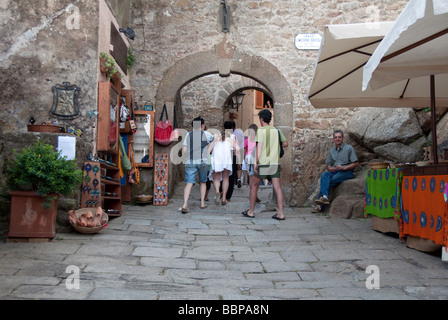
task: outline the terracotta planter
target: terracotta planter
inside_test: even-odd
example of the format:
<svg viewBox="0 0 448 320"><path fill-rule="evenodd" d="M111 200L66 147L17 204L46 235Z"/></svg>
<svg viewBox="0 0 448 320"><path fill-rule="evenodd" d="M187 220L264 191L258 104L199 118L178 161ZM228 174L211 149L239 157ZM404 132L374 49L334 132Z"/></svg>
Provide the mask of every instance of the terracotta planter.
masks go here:
<svg viewBox="0 0 448 320"><path fill-rule="evenodd" d="M107 73L109 69L110 68L106 67L106 61L108 61L104 58L100 58L100 71L103 73Z"/></svg>
<svg viewBox="0 0 448 320"><path fill-rule="evenodd" d="M47 208L42 208L43 201L45 200L33 191L9 191L11 198L10 227L8 237L31 238L51 238L55 237L57 209L57 198L51 202L51 207Z"/></svg>

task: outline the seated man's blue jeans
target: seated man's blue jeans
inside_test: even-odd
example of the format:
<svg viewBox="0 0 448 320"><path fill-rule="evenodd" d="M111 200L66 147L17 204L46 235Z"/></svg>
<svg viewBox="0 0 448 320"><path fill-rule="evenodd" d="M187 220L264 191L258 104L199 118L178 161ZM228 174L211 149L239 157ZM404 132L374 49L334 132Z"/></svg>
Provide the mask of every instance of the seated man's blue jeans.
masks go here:
<svg viewBox="0 0 448 320"><path fill-rule="evenodd" d="M341 182L354 178L354 174L353 170L346 170L348 171L338 170L340 171L331 172L327 171L322 174L320 182L320 192L318 198L319 198L323 195L327 196L328 199L329 197L331 187L334 187L340 184ZM324 210L323 206L321 206L321 209Z"/></svg>

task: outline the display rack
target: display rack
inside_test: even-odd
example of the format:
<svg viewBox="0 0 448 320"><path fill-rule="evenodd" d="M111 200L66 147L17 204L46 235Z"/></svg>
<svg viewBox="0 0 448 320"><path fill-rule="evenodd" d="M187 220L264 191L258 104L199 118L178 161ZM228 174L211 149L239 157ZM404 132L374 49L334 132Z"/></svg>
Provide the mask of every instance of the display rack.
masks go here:
<svg viewBox="0 0 448 320"><path fill-rule="evenodd" d="M169 154L156 154L154 162L154 188L153 205L158 206L165 206L168 204L169 184L168 186L169 178L168 174L169 172Z"/></svg>
<svg viewBox="0 0 448 320"><path fill-rule="evenodd" d="M111 217L117 216L121 216L122 211L121 198L121 193L120 174L119 170L115 165L108 163L104 160L99 161L88 161L84 163L83 170L83 180L81 196L81 208L95 208L99 206Z"/></svg>
<svg viewBox="0 0 448 320"><path fill-rule="evenodd" d="M133 140L135 125L135 121L133 117L134 112L135 90L121 89L121 100L125 99L124 100L125 104L129 111L129 115L130 119L124 122L120 118L119 126L120 136L122 137L126 152L129 159L133 149ZM126 173L121 180L122 202L130 202L132 197L132 184L129 183L128 175ZM121 101L120 103L120 109L121 107ZM120 115L122 113L119 111Z"/></svg>

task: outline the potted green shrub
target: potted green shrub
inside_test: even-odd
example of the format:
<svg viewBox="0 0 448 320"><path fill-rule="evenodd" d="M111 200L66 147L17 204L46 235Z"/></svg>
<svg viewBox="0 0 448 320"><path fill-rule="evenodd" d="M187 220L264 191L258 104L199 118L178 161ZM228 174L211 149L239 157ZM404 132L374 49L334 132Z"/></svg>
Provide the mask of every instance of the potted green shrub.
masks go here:
<svg viewBox="0 0 448 320"><path fill-rule="evenodd" d="M116 64L114 58L108 54L104 52L101 52L99 57L100 59L100 68L101 72L106 74L107 79L111 79L114 75L119 74L118 67L117 69Z"/></svg>
<svg viewBox="0 0 448 320"><path fill-rule="evenodd" d="M53 238L55 234L56 224L57 204L58 198L62 195L67 196L73 193L82 180L82 171L77 169L75 161L61 157L60 152L55 151L54 147L38 140L32 147L26 148L19 152L14 149L14 158L8 161L8 165L6 171L7 185L10 190L11 202L9 237L23 237L32 238L36 237Z"/></svg>

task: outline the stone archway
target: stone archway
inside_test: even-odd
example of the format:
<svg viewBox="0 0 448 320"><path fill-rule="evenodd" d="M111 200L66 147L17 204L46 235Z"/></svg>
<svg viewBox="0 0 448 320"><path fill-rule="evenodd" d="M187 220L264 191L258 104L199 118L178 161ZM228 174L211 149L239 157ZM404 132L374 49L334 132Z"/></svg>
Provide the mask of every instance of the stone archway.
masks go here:
<svg viewBox="0 0 448 320"><path fill-rule="evenodd" d="M293 116L292 104L293 98L291 90L288 83L279 70L269 62L261 57L238 51L234 45L227 43L225 37L220 44L216 45L214 49L193 54L184 58L168 69L159 85L156 97L156 111L155 120L159 119L163 104L167 105L169 116L173 120L173 112L180 89L193 80L211 74L218 74L224 77L234 73L253 79L268 89L275 105L274 112L275 126L281 129L288 139L289 145L282 160L282 185L284 189L286 204L290 201L293 192L292 179L292 158L293 154L292 150ZM155 144L155 153L169 153L172 145L165 147ZM175 175L174 166L170 163L170 176L170 186L173 186Z"/></svg>

